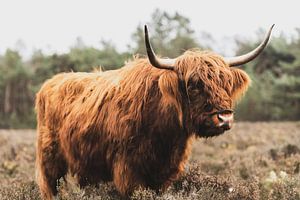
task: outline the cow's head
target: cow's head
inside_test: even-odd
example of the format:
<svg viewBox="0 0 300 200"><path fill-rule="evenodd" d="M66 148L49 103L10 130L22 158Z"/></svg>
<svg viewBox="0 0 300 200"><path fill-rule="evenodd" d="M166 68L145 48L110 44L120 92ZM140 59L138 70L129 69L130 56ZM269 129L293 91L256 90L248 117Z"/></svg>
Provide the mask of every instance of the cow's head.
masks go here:
<svg viewBox="0 0 300 200"><path fill-rule="evenodd" d="M156 68L175 71L177 73L182 91L188 106L189 114L187 118L190 122L194 133L201 137L206 137L215 136L223 133L232 127L234 115L233 109L236 102L247 89L250 83L250 79L244 71L235 67L246 63L252 60L260 54L267 44L271 34L272 29L274 25L272 25L262 43L255 49L245 55L229 58L224 58L211 52L191 51L187 51L182 55L174 59L161 59L156 56L151 46L148 35L147 26L145 26L145 42L149 61Z"/></svg>

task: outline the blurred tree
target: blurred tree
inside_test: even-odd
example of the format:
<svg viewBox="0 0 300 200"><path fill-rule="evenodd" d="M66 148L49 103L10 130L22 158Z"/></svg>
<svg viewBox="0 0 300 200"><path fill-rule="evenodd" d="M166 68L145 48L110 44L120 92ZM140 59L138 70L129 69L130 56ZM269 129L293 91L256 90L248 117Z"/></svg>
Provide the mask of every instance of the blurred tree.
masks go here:
<svg viewBox="0 0 300 200"><path fill-rule="evenodd" d="M295 120L299 119L300 115L300 29L298 29L298 34L296 38L292 39L292 41L285 46L282 50L288 53L292 54L293 58L294 58L293 62L281 62L282 69L282 73L280 77L276 81L275 87L274 94L275 101L278 107L281 107L281 118L288 120Z"/></svg>
<svg viewBox="0 0 300 200"><path fill-rule="evenodd" d="M158 9L156 9L152 15L152 21L148 23L150 35L151 42L155 51L158 55L172 57L176 57L183 53L186 50L193 48L200 47L194 35L194 32L190 26L190 20L176 12L174 15L169 14ZM134 53L146 54L144 42L144 27L140 25L132 36L132 38L136 45L130 46L131 51Z"/></svg>
<svg viewBox="0 0 300 200"><path fill-rule="evenodd" d="M272 41L259 57L253 61L245 65L245 69L251 76L253 80L252 86L239 107L237 112L240 117L238 118L245 120L280 120L278 119L292 120L299 119L300 101L300 75L297 76L297 70L299 74L300 58L299 54L300 46L296 44L299 43L300 37L289 43L285 37L281 36L272 40ZM255 47L258 43L251 43L239 42L239 49L237 54L241 54L249 51Z"/></svg>
<svg viewBox="0 0 300 200"><path fill-rule="evenodd" d="M26 68L18 52L14 51L8 49L5 54L1 59L0 66L0 85L1 89L0 96L0 111L2 120L0 120L0 127L12 127L16 124L20 124L20 126L27 126L27 124L33 122L33 94L28 91L31 83L30 78L33 72Z"/></svg>
<svg viewBox="0 0 300 200"><path fill-rule="evenodd" d="M115 69L119 68L124 64L124 60L128 59L129 55L128 53L120 53L117 51L115 46L110 42L105 41L101 41L101 49L97 49L92 47L76 48L71 48L69 55L70 57L70 61L72 62L73 66L73 71L91 71L92 69L100 66L107 70L111 69Z"/></svg>
<svg viewBox="0 0 300 200"><path fill-rule="evenodd" d="M274 38L269 44L265 50L254 60L247 64L246 67L248 67L252 68L255 74L262 74L266 71L270 71L277 77L278 77L283 73L282 62L291 63L295 60L295 57L292 52L284 49L289 48L289 46L285 38L284 37L280 37L278 38ZM241 41L237 40L238 49L236 54L241 55L250 51L258 46L261 41L254 42L248 41ZM261 38L263 37L258 37Z"/></svg>
<svg viewBox="0 0 300 200"><path fill-rule="evenodd" d="M18 50L13 50L8 49L4 55L0 55L0 128L22 128L35 127L34 100L35 93L37 92L45 80L60 72L80 71L89 72L100 66L105 70L116 69L124 65L124 62L135 53L145 54L144 37L143 27L139 26L132 36L133 42L126 52L119 52L111 41L101 41L101 46L98 48L87 46L81 38L77 38L75 43L68 53L60 54L45 55L41 50L35 51L29 61L24 62L19 54L19 50L22 51L22 42L17 43ZM237 108L238 119L255 121L260 120L300 120L300 29L297 29L298 33L293 39L287 40L285 36L274 38L260 56L243 67L249 74L253 81L252 86ZM149 23L150 38L156 53L161 56L176 57L188 49L204 46L198 43L193 30L190 25L189 19L177 13L169 14L158 9L153 12L151 21ZM255 41L237 40L237 54L242 54L251 50L259 43ZM213 42L211 35L206 33L204 37ZM257 36L261 36L261 31Z"/></svg>

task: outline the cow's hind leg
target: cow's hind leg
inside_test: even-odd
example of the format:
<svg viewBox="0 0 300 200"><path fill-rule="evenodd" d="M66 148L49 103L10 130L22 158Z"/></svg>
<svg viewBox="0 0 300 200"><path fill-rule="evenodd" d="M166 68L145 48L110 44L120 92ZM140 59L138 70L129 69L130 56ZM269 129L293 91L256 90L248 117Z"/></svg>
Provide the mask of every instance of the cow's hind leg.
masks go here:
<svg viewBox="0 0 300 200"><path fill-rule="evenodd" d="M59 149L57 141L47 135L47 133L41 133L40 131L39 135L37 147L37 158L36 162L37 172L37 180L43 199L52 199L58 193L57 187L59 186L58 182L60 178L65 176L67 171L67 165Z"/></svg>

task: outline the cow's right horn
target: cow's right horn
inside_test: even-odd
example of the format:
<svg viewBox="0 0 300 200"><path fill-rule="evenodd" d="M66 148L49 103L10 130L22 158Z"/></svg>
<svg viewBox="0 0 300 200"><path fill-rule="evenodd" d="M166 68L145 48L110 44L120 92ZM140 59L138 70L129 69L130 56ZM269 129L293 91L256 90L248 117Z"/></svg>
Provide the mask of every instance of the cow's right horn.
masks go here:
<svg viewBox="0 0 300 200"><path fill-rule="evenodd" d="M263 50L266 46L268 42L273 28L275 24L273 24L270 28L266 35L264 40L262 41L260 45L250 52L246 54L240 56L229 58L225 58L225 60L228 64L228 65L232 67L234 66L238 66L246 63L252 60L258 56Z"/></svg>
<svg viewBox="0 0 300 200"><path fill-rule="evenodd" d="M174 68L175 63L176 59L163 59L157 58L157 57L154 52L150 43L148 33L148 29L146 24L144 27L145 38L145 42L148 58L150 62L152 65L153 66L160 69L164 69L173 70Z"/></svg>

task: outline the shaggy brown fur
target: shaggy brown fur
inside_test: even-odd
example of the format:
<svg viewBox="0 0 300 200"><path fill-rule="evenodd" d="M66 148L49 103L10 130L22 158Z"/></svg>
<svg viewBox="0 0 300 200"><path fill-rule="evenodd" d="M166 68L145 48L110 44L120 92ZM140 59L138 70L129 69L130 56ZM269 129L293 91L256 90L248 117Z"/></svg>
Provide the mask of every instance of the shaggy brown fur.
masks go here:
<svg viewBox="0 0 300 200"><path fill-rule="evenodd" d="M41 89L37 94L36 105L38 124L37 159L38 183L44 198L51 199L57 192L57 180L65 176L68 171L77 177L80 185L94 184L100 181L113 181L117 189L122 195L127 196L138 186L149 187L157 190L165 188L182 173L190 151L190 145L195 135L202 137L212 136L211 132L207 135L201 124L207 119L207 114L215 110L232 108L234 103L248 87L250 80L244 72L235 68L229 68L220 56L207 52L189 51L177 58L175 71L156 69L145 59L136 59L119 70L90 73L62 73L45 82ZM207 105L212 108L207 110Z"/></svg>

